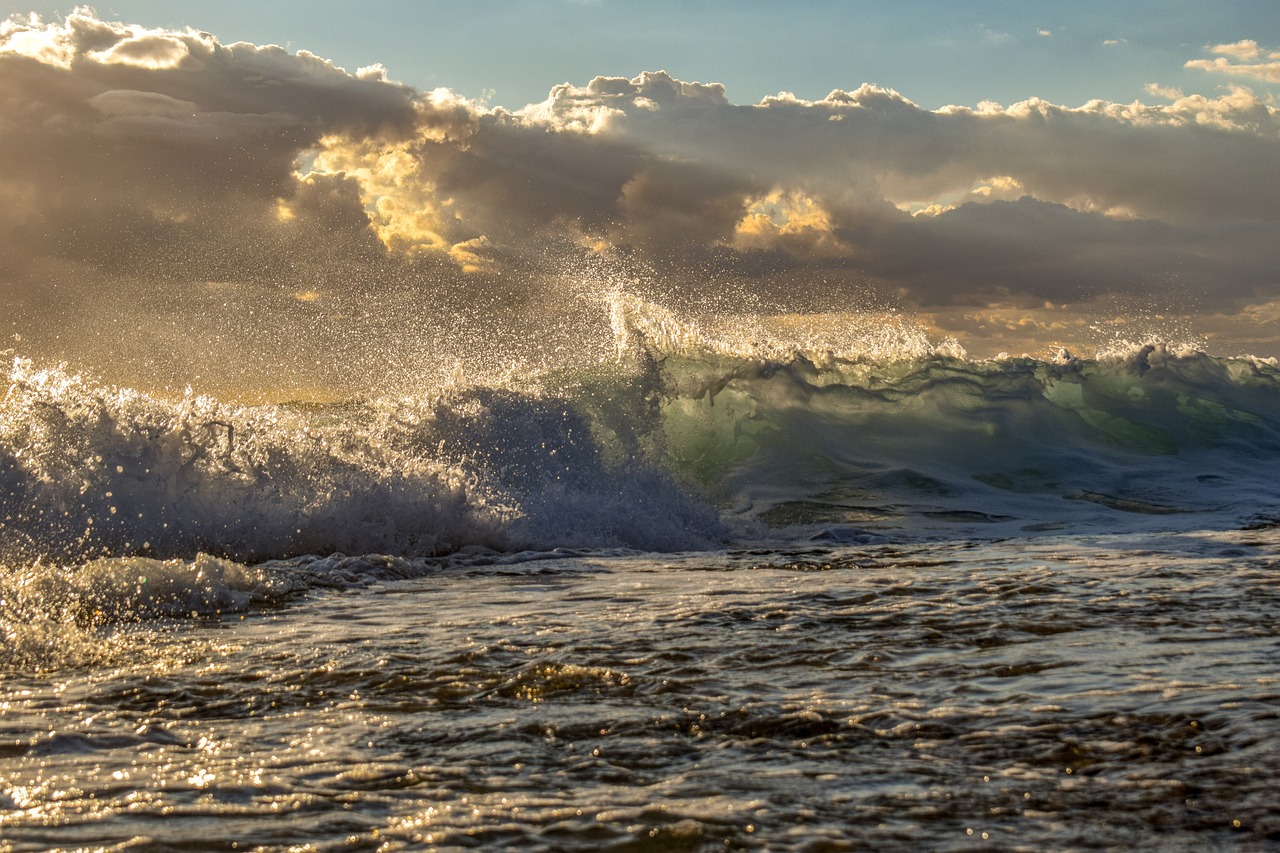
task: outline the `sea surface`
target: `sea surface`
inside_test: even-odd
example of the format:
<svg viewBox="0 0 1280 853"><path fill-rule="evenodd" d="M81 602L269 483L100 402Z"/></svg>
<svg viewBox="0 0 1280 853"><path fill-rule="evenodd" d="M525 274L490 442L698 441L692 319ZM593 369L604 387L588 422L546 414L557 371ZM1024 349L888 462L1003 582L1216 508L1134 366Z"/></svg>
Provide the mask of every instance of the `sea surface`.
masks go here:
<svg viewBox="0 0 1280 853"><path fill-rule="evenodd" d="M417 394L251 405L191 393L172 398L121 387L12 354L0 415L0 850L1115 850L1271 850L1280 846L1280 369L1274 360L1220 357L1151 341L1096 354L972 359L954 347L905 343L826 350L761 332L733 339L622 297L613 303L617 358L495 382L457 382Z"/></svg>

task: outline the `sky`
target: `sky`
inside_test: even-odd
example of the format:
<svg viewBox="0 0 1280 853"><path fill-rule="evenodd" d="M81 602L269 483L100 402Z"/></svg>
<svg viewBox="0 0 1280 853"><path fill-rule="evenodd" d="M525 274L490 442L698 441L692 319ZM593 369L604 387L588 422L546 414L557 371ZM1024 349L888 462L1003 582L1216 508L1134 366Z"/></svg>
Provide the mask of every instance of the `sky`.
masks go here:
<svg viewBox="0 0 1280 853"><path fill-rule="evenodd" d="M1270 45L1280 43L1280 11L1272 0L1209 2L1202 0L1078 0L1070 3L1021 0L1001 2L818 0L779 3L766 0L654 0L644 3L591 0L370 0L355 14L346 0L207 3L203 0L116 0L96 6L101 17L154 27L190 27L211 32L224 43L243 41L309 50L351 70L381 62L395 79L426 91L441 86L512 109L543 100L555 83L585 83L597 75L633 77L643 71L665 70L680 80L723 83L735 103L753 103L782 91L817 100L836 88L851 90L866 82L897 90L927 109L991 100L1010 103L1036 97L1075 107L1097 97L1124 103L1143 97L1149 82L1175 87L1203 87L1203 78L1182 65L1201 56L1203 47L1251 38ZM66 15L76 4L63 2L6 2L0 4L4 14L38 12L49 19Z"/></svg>
<svg viewBox="0 0 1280 853"><path fill-rule="evenodd" d="M1145 334L1183 337L1220 354L1280 355L1280 12L1275 2L901 2L393 2L153 3L116 1L95 10L42 2L0 7L0 159L0 321L21 353L68 359L146 386L254 383L286 371L302 385L356 385L385 371L388 351L404 372L466 361L480 352L574 348L584 279L630 280L644 297L688 311L903 312L976 355L1092 347Z"/></svg>

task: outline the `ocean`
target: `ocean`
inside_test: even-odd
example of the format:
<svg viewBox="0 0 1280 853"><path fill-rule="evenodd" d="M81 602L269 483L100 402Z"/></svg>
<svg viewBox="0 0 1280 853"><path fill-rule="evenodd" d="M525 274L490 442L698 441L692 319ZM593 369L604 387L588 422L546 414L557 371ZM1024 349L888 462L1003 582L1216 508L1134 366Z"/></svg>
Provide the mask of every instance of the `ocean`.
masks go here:
<svg viewBox="0 0 1280 853"><path fill-rule="evenodd" d="M928 346L884 320L855 347L818 347L787 317L733 336L615 293L611 301L614 357L489 380L457 379L420 392L272 403L142 392L10 352L0 433L0 850L225 850L1269 850L1280 846L1280 585L1280 367L1273 358L1221 357L1159 341L1118 345L1091 355L968 357L955 345Z"/></svg>

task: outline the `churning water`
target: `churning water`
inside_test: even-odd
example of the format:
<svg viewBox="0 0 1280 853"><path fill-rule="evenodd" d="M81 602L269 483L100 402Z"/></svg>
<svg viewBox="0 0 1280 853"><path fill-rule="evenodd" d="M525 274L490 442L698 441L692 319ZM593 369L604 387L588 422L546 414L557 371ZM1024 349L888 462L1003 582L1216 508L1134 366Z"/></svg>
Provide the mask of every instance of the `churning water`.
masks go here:
<svg viewBox="0 0 1280 853"><path fill-rule="evenodd" d="M519 382L453 385L428 394L319 404L239 405L194 394L169 401L15 358L0 419L0 849L543 849L547 850L1266 849L1280 842L1280 671L1277 505L1280 494L1280 367L1151 344L1092 357L974 359L891 332L839 350L784 345L755 328L749 341L682 324L655 307L617 297L618 362L555 371Z"/></svg>

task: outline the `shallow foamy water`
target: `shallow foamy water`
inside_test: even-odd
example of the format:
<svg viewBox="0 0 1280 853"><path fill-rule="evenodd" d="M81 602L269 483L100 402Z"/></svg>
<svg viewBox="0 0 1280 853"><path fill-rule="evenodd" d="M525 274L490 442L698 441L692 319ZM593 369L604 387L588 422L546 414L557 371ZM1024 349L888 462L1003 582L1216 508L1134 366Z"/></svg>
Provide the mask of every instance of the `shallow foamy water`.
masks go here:
<svg viewBox="0 0 1280 853"><path fill-rule="evenodd" d="M492 565L419 565L421 576L350 590L320 589L245 613L84 628L97 657L43 674L10 672L0 683L0 836L11 850L138 844L155 849L402 849L478 847L560 850L997 848L1010 849L1263 849L1279 841L1280 691L1275 633L1280 597L1274 574L1280 534L1254 531L826 548L766 548L692 555L582 554ZM268 566L271 573L307 572L301 561Z"/></svg>

